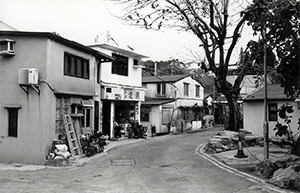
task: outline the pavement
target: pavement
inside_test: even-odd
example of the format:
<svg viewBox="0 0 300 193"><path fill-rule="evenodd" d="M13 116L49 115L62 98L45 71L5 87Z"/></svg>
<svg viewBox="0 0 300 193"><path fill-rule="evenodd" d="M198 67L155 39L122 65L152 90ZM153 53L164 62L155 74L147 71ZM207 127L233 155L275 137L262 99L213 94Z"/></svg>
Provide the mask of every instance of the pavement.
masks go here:
<svg viewBox="0 0 300 193"><path fill-rule="evenodd" d="M126 138L117 140L118 141L109 141L109 143L105 146L104 147L104 152L98 153L90 157L83 155L72 158L68 161L59 156L56 157L56 159L52 160L48 164L44 165L33 165L17 163L0 163L0 171L10 170L29 171L42 169L49 168L57 169L61 168L57 166L72 167L76 167L81 166L87 163L93 159L95 159L100 156L102 156L106 154L112 149L119 146L122 146L134 143L142 142L142 141L155 139L156 137L153 138L149 137L146 139L133 139L135 138L130 139ZM165 136L159 136L159 138L163 137ZM48 162L47 160L45 163Z"/></svg>
<svg viewBox="0 0 300 193"><path fill-rule="evenodd" d="M86 155L73 157L68 161L58 157L58 159L54 160L52 164L42 165L29 165L17 163L12 163L8 164L0 163L0 170L35 170L47 168L60 168L56 166L64 166L68 167L77 166L81 166L89 162L90 160L95 159L99 156L103 156L112 149L118 146L122 146L130 144L135 143L141 142L145 140L154 140L157 138L165 137L163 135L158 137L149 137L146 139L129 139L127 138L116 141L109 141L108 145L105 146L105 151L90 157L84 156ZM265 159L264 158L263 147L258 146L243 148L243 153L248 156L245 158L238 158L234 156L239 152L237 150L233 150L225 151L220 153L212 154L208 154L204 153L204 148L205 144L201 144L196 150L196 152L203 157L205 157L209 160L219 164L225 164L230 167L230 166L247 165L256 164ZM287 149L278 148L277 146L270 146L269 151L269 158L278 158L283 157L287 153Z"/></svg>
<svg viewBox="0 0 300 193"><path fill-rule="evenodd" d="M250 147L243 147L242 150L243 154L247 156L248 157L242 158L238 158L234 156L238 155L238 150L232 150L226 151L219 153L211 154L209 155L224 163L230 166L247 165L252 165L257 164L261 161L263 161L265 156L264 153L264 148L261 146L252 146ZM289 149L280 148L280 147L276 145L270 144L269 147L269 159L275 159L283 157L287 154L288 150Z"/></svg>

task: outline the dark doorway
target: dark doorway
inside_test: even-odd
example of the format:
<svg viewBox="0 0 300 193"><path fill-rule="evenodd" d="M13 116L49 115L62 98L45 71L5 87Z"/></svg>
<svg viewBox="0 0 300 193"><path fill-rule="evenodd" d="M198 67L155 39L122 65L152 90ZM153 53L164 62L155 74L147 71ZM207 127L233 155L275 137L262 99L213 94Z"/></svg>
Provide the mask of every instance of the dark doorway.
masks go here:
<svg viewBox="0 0 300 193"><path fill-rule="evenodd" d="M99 101L95 101L95 106L94 104L95 108L94 111L95 115L94 124L94 130L95 132L99 131Z"/></svg>
<svg viewBox="0 0 300 193"><path fill-rule="evenodd" d="M102 133L105 135L107 135L111 137L113 136L110 136L110 122L111 108L110 110L111 106L111 102L107 100L103 100L103 108L102 112L103 118L103 128Z"/></svg>

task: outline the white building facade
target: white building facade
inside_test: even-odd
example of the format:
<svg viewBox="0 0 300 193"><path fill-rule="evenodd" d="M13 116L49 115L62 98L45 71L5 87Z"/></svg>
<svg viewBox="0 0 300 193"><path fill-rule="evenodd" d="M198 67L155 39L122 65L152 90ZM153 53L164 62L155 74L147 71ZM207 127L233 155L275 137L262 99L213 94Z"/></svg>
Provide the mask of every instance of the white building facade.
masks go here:
<svg viewBox="0 0 300 193"><path fill-rule="evenodd" d="M142 106L141 123L149 128L155 125L157 133L167 133L171 131L171 127L177 127L177 130L187 129L194 124L194 129L199 129L201 126L200 119L194 115L188 118L188 109L195 108L203 106L204 94L204 87L190 75L172 75L168 76L155 76L143 77L143 87L147 89L145 102L142 102ZM197 121L197 123L193 123L193 121Z"/></svg>
<svg viewBox="0 0 300 193"><path fill-rule="evenodd" d="M109 135L110 139L115 137L115 128L116 124L124 127L125 136L128 136L129 132L125 127L137 122L140 123L140 111L141 101L144 101L145 95L145 90L142 86L142 72L141 59L148 57L143 55L124 49L107 44L96 44L88 46L114 58L114 61L101 66L99 70L100 75L99 80L101 87L102 117L100 118L102 121L102 131L104 135Z"/></svg>

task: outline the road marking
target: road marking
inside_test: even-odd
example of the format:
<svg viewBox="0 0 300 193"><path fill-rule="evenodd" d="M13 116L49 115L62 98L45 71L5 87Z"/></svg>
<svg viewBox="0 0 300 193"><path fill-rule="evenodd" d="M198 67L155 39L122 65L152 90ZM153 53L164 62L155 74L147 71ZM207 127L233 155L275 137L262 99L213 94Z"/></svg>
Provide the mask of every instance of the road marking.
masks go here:
<svg viewBox="0 0 300 193"><path fill-rule="evenodd" d="M212 157L204 153L203 150L205 146L205 142L204 144L200 144L195 150L195 153L199 155L205 159L209 161L218 167L229 172L239 176L241 177L245 177L248 180L258 183L262 183L269 189L276 192L283 193L287 193L287 191L281 190L280 190L276 187L275 186L273 187L265 182L265 181L259 178L246 173L238 170L227 165Z"/></svg>

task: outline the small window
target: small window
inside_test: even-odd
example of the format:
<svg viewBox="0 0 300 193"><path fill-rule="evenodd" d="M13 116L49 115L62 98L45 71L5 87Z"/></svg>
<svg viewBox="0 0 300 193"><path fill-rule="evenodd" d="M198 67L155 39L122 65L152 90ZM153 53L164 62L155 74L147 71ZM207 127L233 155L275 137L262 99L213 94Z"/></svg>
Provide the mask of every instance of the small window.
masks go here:
<svg viewBox="0 0 300 193"><path fill-rule="evenodd" d="M97 83L100 83L100 78L101 66L99 61L97 61Z"/></svg>
<svg viewBox="0 0 300 193"><path fill-rule="evenodd" d="M90 128L91 126L91 108L84 108L82 109L83 111L83 116L81 118L81 123L83 128Z"/></svg>
<svg viewBox="0 0 300 193"><path fill-rule="evenodd" d="M8 112L8 136L11 137L17 137L18 135L18 108L7 108Z"/></svg>
<svg viewBox="0 0 300 193"><path fill-rule="evenodd" d="M128 57L123 56L116 54L112 54L112 56L114 59L114 61L112 63L112 74L116 74L126 76L128 76Z"/></svg>
<svg viewBox="0 0 300 193"><path fill-rule="evenodd" d="M184 96L189 96L189 84L188 83L184 83Z"/></svg>
<svg viewBox="0 0 300 193"><path fill-rule="evenodd" d="M196 97L200 97L200 86L198 85L196 85L196 95L195 93Z"/></svg>
<svg viewBox="0 0 300 193"><path fill-rule="evenodd" d="M269 121L276 121L278 120L277 115L277 104L275 103L270 104L268 105L269 113Z"/></svg>
<svg viewBox="0 0 300 193"><path fill-rule="evenodd" d="M112 88L107 87L106 90L107 93L112 93Z"/></svg>
<svg viewBox="0 0 300 193"><path fill-rule="evenodd" d="M140 61L136 59L134 59L134 65L137 66L140 64Z"/></svg>
<svg viewBox="0 0 300 193"><path fill-rule="evenodd" d="M65 53L64 56L64 75L81 78L88 79L89 79L89 60L67 53Z"/></svg>
<svg viewBox="0 0 300 193"><path fill-rule="evenodd" d="M166 84L164 83L158 83L157 86L157 95L165 95L166 93Z"/></svg>
<svg viewBox="0 0 300 193"><path fill-rule="evenodd" d="M145 106L141 106L140 119L142 121L149 122L150 120L150 115L151 107Z"/></svg>

